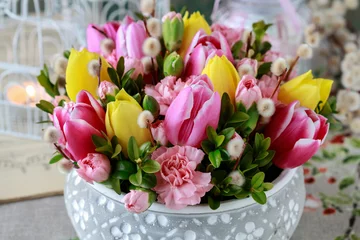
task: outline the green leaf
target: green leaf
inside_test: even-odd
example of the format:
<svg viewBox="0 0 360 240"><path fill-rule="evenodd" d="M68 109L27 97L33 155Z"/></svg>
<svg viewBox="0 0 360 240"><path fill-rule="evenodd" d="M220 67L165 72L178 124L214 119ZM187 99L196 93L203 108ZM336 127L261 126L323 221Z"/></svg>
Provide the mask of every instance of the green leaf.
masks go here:
<svg viewBox="0 0 360 240"><path fill-rule="evenodd" d="M37 107L43 111L44 111L50 114L53 114L54 107L55 108L53 104L45 100L40 100L40 101L37 105L36 103L36 107Z"/></svg>
<svg viewBox="0 0 360 240"><path fill-rule="evenodd" d="M115 177L122 180L128 180L130 176L131 175L136 173L136 166L133 162L122 160L124 161L121 161L117 162L115 171L113 175Z"/></svg>
<svg viewBox="0 0 360 240"><path fill-rule="evenodd" d="M142 178L142 184L141 182L140 186L147 189L151 189L155 187L157 182L156 177L154 174L149 174L145 173Z"/></svg>
<svg viewBox="0 0 360 240"><path fill-rule="evenodd" d="M360 139L356 138L352 138L350 141L351 145L356 148L360 148Z"/></svg>
<svg viewBox="0 0 360 240"><path fill-rule="evenodd" d="M254 103L249 109L247 112L247 113L249 116L249 120L245 122L245 124L241 126L242 130L243 133L245 137L249 136L253 131L256 128L259 117L259 114L257 110L256 103Z"/></svg>
<svg viewBox="0 0 360 240"><path fill-rule="evenodd" d="M215 199L210 196L208 196L208 201L209 207L213 210L215 210L220 207L220 200Z"/></svg>
<svg viewBox="0 0 360 240"><path fill-rule="evenodd" d="M63 157L61 154L56 154L58 155L53 156L49 162L49 164L53 164L61 160Z"/></svg>
<svg viewBox="0 0 360 240"><path fill-rule="evenodd" d="M251 174L248 173L250 171L258 168L258 164L251 164L244 169L241 168L241 169L243 173L247 173L246 175L249 176L250 175L251 177Z"/></svg>
<svg viewBox="0 0 360 240"><path fill-rule="evenodd" d="M259 166L260 167L264 167L270 163L271 163L272 160L275 155L275 151L271 150L270 150L268 151L267 152L267 156L264 158L256 161L256 162Z"/></svg>
<svg viewBox="0 0 360 240"><path fill-rule="evenodd" d="M205 141L202 141L201 145L203 150L204 150L206 154L208 154L212 151L215 150L215 147L213 143L208 140L203 140Z"/></svg>
<svg viewBox="0 0 360 240"><path fill-rule="evenodd" d="M247 169L251 164L253 160L253 155L252 151L244 151L243 157L242 158L240 162L240 169L243 170ZM249 146L248 144L247 146Z"/></svg>
<svg viewBox="0 0 360 240"><path fill-rule="evenodd" d="M249 120L249 115L243 112L235 112L228 121L227 124L235 124L242 123L248 120Z"/></svg>
<svg viewBox="0 0 360 240"><path fill-rule="evenodd" d="M238 41L232 46L231 51L234 58L235 59L239 59L242 47L243 46L243 42L240 40Z"/></svg>
<svg viewBox="0 0 360 240"><path fill-rule="evenodd" d="M261 46L260 53L263 55L268 51L270 50L272 46L270 42L264 41L266 42L263 42Z"/></svg>
<svg viewBox="0 0 360 240"><path fill-rule="evenodd" d="M355 183L355 181L353 177L345 177L347 178L342 179L339 185L339 189L342 190L350 186Z"/></svg>
<svg viewBox="0 0 360 240"><path fill-rule="evenodd" d="M140 149L140 153L141 157L145 157L146 153L150 150L152 145L151 142L147 141L149 142L146 142L141 145L139 151Z"/></svg>
<svg viewBox="0 0 360 240"><path fill-rule="evenodd" d="M231 128L226 128L221 131L220 134L225 136L225 141L228 141L234 136L235 132L235 128L229 127Z"/></svg>
<svg viewBox="0 0 360 240"><path fill-rule="evenodd" d="M63 56L67 59L69 59L70 55L70 51L69 50L65 50L63 53Z"/></svg>
<svg viewBox="0 0 360 240"><path fill-rule="evenodd" d="M273 188L273 184L268 182L267 183L263 183L263 185L261 186L263 186L265 191L271 190Z"/></svg>
<svg viewBox="0 0 360 240"><path fill-rule="evenodd" d="M112 158L116 158L120 153L122 149L122 148L120 144L117 144L114 150L114 152L112 156L110 157Z"/></svg>
<svg viewBox="0 0 360 240"><path fill-rule="evenodd" d="M242 191L234 196L237 198L238 199L243 199L249 196L250 192L245 190Z"/></svg>
<svg viewBox="0 0 360 240"><path fill-rule="evenodd" d="M209 159L212 165L216 168L220 167L221 161L222 161L221 154L219 150L216 150L209 153Z"/></svg>
<svg viewBox="0 0 360 240"><path fill-rule="evenodd" d="M93 136L92 134L92 141L96 147L101 147L107 145L108 145L108 141L105 139L101 137L94 134Z"/></svg>
<svg viewBox="0 0 360 240"><path fill-rule="evenodd" d="M221 101L221 107L219 123L218 128L221 129L232 115L233 115L234 111L234 107L232 103L231 102L229 95L227 93L223 93Z"/></svg>
<svg viewBox="0 0 360 240"><path fill-rule="evenodd" d="M352 213L353 215L358 216L360 217L360 209L354 209Z"/></svg>
<svg viewBox="0 0 360 240"><path fill-rule="evenodd" d="M142 170L146 173L155 173L159 171L161 167L159 163L156 161L152 160L148 160L144 162L141 168L142 168Z"/></svg>
<svg viewBox="0 0 360 240"><path fill-rule="evenodd" d="M108 155L112 156L113 155L113 151L112 147L108 144L100 147L98 147L94 150L96 150L96 152L106 154L104 155Z"/></svg>
<svg viewBox="0 0 360 240"><path fill-rule="evenodd" d="M112 188L117 194L121 194L120 181L119 179L115 178L112 177L111 180L111 184Z"/></svg>
<svg viewBox="0 0 360 240"><path fill-rule="evenodd" d="M354 163L360 161L360 155L354 155L346 157L343 161L343 163L347 164L350 163Z"/></svg>
<svg viewBox="0 0 360 240"><path fill-rule="evenodd" d="M262 185L265 178L265 173L263 172L259 172L253 176L251 180L251 186L256 189L260 187Z"/></svg>
<svg viewBox="0 0 360 240"><path fill-rule="evenodd" d="M143 179L142 172L140 168L137 172L137 173L130 175L129 179L130 183L136 186L141 186Z"/></svg>
<svg viewBox="0 0 360 240"><path fill-rule="evenodd" d="M207 126L206 131L208 138L211 142L215 143L216 141L217 134L215 130L210 126Z"/></svg>
<svg viewBox="0 0 360 240"><path fill-rule="evenodd" d="M133 161L137 160L139 157L139 149L135 139L133 136L131 136L128 143L128 154L129 158Z"/></svg>
<svg viewBox="0 0 360 240"><path fill-rule="evenodd" d="M55 97L54 86L54 84L52 84L49 78L49 74L48 69L46 65L46 63L43 68L44 69L40 71L40 75L38 76L37 77L39 83L51 97Z"/></svg>
<svg viewBox="0 0 360 240"><path fill-rule="evenodd" d="M252 192L251 195L254 200L258 203L264 205L262 204L266 204L267 198L265 193L263 192Z"/></svg>
<svg viewBox="0 0 360 240"><path fill-rule="evenodd" d="M120 76L120 78L123 76L125 67L125 62L124 57L120 57L120 59L119 59L117 64L116 69L118 76Z"/></svg>
<svg viewBox="0 0 360 240"><path fill-rule="evenodd" d="M269 71L270 73L270 67L271 69L272 62L266 62L262 64L261 64L259 68L258 67L258 72L256 78L259 79L264 75L268 73Z"/></svg>
<svg viewBox="0 0 360 240"><path fill-rule="evenodd" d="M120 90L121 88L121 86L119 82L119 77L115 69L111 67L110 66L107 70L109 76L111 81L117 86L119 87Z"/></svg>

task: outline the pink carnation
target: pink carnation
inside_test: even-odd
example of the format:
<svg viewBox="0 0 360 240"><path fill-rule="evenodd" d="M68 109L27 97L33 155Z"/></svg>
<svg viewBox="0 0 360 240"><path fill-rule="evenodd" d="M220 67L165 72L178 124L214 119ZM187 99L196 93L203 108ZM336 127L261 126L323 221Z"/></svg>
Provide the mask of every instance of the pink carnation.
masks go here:
<svg viewBox="0 0 360 240"><path fill-rule="evenodd" d="M179 93L184 87L185 83L173 76L168 76L155 86L149 85L145 86L145 93L155 98L159 104L160 106L160 113L161 115L165 115L169 106Z"/></svg>
<svg viewBox="0 0 360 240"><path fill-rule="evenodd" d="M143 212L148 209L150 205L149 202L149 193L147 192L136 190L130 190L130 192L125 195L121 200L121 202L125 204L125 208L130 212L136 213L140 213Z"/></svg>
<svg viewBox="0 0 360 240"><path fill-rule="evenodd" d="M161 164L161 170L156 174L157 184L154 189L158 195L158 201L165 204L167 208L176 209L180 209L185 207L188 205L195 205L200 203L203 196L212 189L211 178L211 173L203 173L196 170L197 165L202 161L204 154L202 151L196 148L187 146L175 146L170 148L161 147L153 153L152 158Z"/></svg>
<svg viewBox="0 0 360 240"><path fill-rule="evenodd" d="M105 155L97 153L89 153L85 158L78 161L77 163L79 167L77 171L80 177L81 177L86 181L90 183L94 182L92 181L98 182L102 182L108 179L111 170L110 161Z"/></svg>
<svg viewBox="0 0 360 240"><path fill-rule="evenodd" d="M155 141L159 143L164 146L166 146L168 142L168 140L165 133L165 130L163 121L158 121L153 124L152 124L151 128L151 132Z"/></svg>

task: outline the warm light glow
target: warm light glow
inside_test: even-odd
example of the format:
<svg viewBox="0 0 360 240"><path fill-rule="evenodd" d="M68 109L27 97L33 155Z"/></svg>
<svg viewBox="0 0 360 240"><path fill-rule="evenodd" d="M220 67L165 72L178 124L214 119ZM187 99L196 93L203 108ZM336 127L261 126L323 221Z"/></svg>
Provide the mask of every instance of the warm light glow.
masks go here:
<svg viewBox="0 0 360 240"><path fill-rule="evenodd" d="M27 94L30 98L35 97L36 92L34 86L30 85L29 85L27 86L26 87L26 92Z"/></svg>

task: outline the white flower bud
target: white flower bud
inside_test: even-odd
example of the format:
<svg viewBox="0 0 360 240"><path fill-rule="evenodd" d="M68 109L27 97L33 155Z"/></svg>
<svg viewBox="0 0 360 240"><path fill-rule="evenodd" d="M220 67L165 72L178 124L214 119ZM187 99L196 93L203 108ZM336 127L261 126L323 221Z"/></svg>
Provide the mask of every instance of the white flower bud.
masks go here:
<svg viewBox="0 0 360 240"><path fill-rule="evenodd" d="M149 18L147 21L147 25L146 25L149 32L152 37L160 37L162 33L161 27L161 23L159 19L155 18Z"/></svg>
<svg viewBox="0 0 360 240"><path fill-rule="evenodd" d="M345 88L351 88L353 84L353 78L351 73L350 72L347 72L343 73L343 74L341 78L341 82Z"/></svg>
<svg viewBox="0 0 360 240"><path fill-rule="evenodd" d="M310 35L314 33L315 31L316 33L316 25L314 24L310 24L306 26L305 29L305 35Z"/></svg>
<svg viewBox="0 0 360 240"><path fill-rule="evenodd" d="M49 143L54 144L52 143L57 143L61 136L60 132L59 131L56 127L52 126L50 126L46 128L44 132L44 140Z"/></svg>
<svg viewBox="0 0 360 240"><path fill-rule="evenodd" d="M346 7L343 2L339 0L334 0L336 1L333 1L332 5L332 9L338 14L340 15L344 15L346 12Z"/></svg>
<svg viewBox="0 0 360 240"><path fill-rule="evenodd" d="M147 128L148 124L153 122L154 121L154 117L152 113L150 111L146 110L145 110L141 112L138 117L137 122L138 126L141 128Z"/></svg>
<svg viewBox="0 0 360 240"><path fill-rule="evenodd" d="M64 56L60 55L59 55L54 58L53 66L54 72L58 75L65 76L66 74L66 72L68 61Z"/></svg>
<svg viewBox="0 0 360 240"><path fill-rule="evenodd" d="M346 53L354 52L358 50L356 49L358 49L356 44L353 42L347 42L344 47Z"/></svg>
<svg viewBox="0 0 360 240"><path fill-rule="evenodd" d="M321 39L319 32L313 32L312 34L308 34L304 37L306 38L306 43L310 45L312 47L318 47Z"/></svg>
<svg viewBox="0 0 360 240"><path fill-rule="evenodd" d="M248 54L248 58L252 58L254 56L255 52L253 49L249 49Z"/></svg>
<svg viewBox="0 0 360 240"><path fill-rule="evenodd" d="M60 173L65 174L69 173L73 168L74 166L72 162L70 160L66 159L64 159L60 160L57 164L57 167Z"/></svg>
<svg viewBox="0 0 360 240"><path fill-rule="evenodd" d="M160 41L156 38L152 37L148 37L144 42L142 47L143 51L144 54L151 57L155 57L159 54L161 50L161 46Z"/></svg>
<svg viewBox="0 0 360 240"><path fill-rule="evenodd" d="M307 59L311 58L313 53L312 48L307 44L302 44L298 47L297 51L297 55L302 58Z"/></svg>
<svg viewBox="0 0 360 240"><path fill-rule="evenodd" d="M287 64L285 59L283 58L279 58L277 59L272 63L271 67L271 71L274 75L279 76L283 74L286 70L287 68Z"/></svg>
<svg viewBox="0 0 360 240"><path fill-rule="evenodd" d="M275 112L275 105L272 99L268 98L261 98L257 103L257 109L260 115L267 118L272 116Z"/></svg>
<svg viewBox="0 0 360 240"><path fill-rule="evenodd" d="M115 44L113 40L109 38L106 38L101 41L100 46L101 51L105 56L110 55L115 48Z"/></svg>
<svg viewBox="0 0 360 240"><path fill-rule="evenodd" d="M244 30L242 37L242 40L244 44L247 44L248 40L250 36L251 33L251 35L250 46L251 44L252 46L255 41L255 33L251 31L247 30Z"/></svg>
<svg viewBox="0 0 360 240"><path fill-rule="evenodd" d="M345 18L341 16L335 16L337 17L333 18L331 24L333 28L338 29L343 28L345 26L346 22ZM346 39L346 36L345 37Z"/></svg>
<svg viewBox="0 0 360 240"><path fill-rule="evenodd" d="M248 64L244 64L238 67L238 71L240 78L241 79L244 75L248 75L255 76L255 73L252 67Z"/></svg>
<svg viewBox="0 0 360 240"><path fill-rule="evenodd" d="M141 0L140 3L140 10L143 14L148 16L152 14L154 12L155 8L155 0Z"/></svg>
<svg viewBox="0 0 360 240"><path fill-rule="evenodd" d="M231 182L229 183L240 187L243 186L246 180L244 176L238 171L232 171L228 176L232 178Z"/></svg>
<svg viewBox="0 0 360 240"><path fill-rule="evenodd" d="M357 9L359 4L358 1L359 0L345 0L345 4L348 9L353 10Z"/></svg>
<svg viewBox="0 0 360 240"><path fill-rule="evenodd" d="M319 25L323 25L323 24L325 21L325 17L319 10L318 12L314 12L312 15L312 19L311 19L314 24Z"/></svg>
<svg viewBox="0 0 360 240"><path fill-rule="evenodd" d="M360 95L358 92L354 91L344 90L340 90L337 95L337 108L340 109L345 109L352 112L359 110L360 106Z"/></svg>
<svg viewBox="0 0 360 240"><path fill-rule="evenodd" d="M353 119L350 124L350 129L353 133L358 134L360 134L360 118L358 117L357 117Z"/></svg>
<svg viewBox="0 0 360 240"><path fill-rule="evenodd" d="M100 64L98 59L94 59L90 61L89 60L88 66L87 64L89 74L94 77L98 77L100 73Z"/></svg>
<svg viewBox="0 0 360 240"><path fill-rule="evenodd" d="M239 138L234 138L229 141L226 146L226 149L230 156L235 159L240 157L243 152L244 148L244 141L241 137Z"/></svg>
<svg viewBox="0 0 360 240"><path fill-rule="evenodd" d="M144 68L144 73L147 74L151 73L151 72L153 69L153 63L156 71L158 67L156 59L152 59L151 57L143 57L141 60L142 63Z"/></svg>

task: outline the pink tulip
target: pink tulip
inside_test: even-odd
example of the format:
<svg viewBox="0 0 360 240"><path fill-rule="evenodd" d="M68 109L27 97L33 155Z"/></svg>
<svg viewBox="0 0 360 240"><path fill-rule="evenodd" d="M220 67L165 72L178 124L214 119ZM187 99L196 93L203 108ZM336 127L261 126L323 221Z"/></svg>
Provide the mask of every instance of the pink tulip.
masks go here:
<svg viewBox="0 0 360 240"><path fill-rule="evenodd" d="M176 209L180 209L185 207L188 205L195 205L200 203L203 196L212 189L211 178L211 173L203 173L196 170L197 165L200 164L205 154L200 150L196 148L188 146L175 146L171 148L162 147L158 149L152 154L152 158L161 164L161 170L155 174L157 179L157 184L154 189L158 195L158 201L165 204L167 208Z"/></svg>
<svg viewBox="0 0 360 240"><path fill-rule="evenodd" d="M106 132L105 123L105 112L100 104L93 98L91 94L85 91L78 92L76 103L65 107L55 107L53 116L54 120L54 125L61 133L61 137L59 141L59 144L64 151L71 158L76 161L85 158L90 153L95 153L95 146L92 141L92 135L102 136L101 131Z"/></svg>
<svg viewBox="0 0 360 240"><path fill-rule="evenodd" d="M87 47L90 52L95 52L101 54L101 50L100 45L101 47L101 41L105 39L106 38L108 38L114 41L115 44L116 38L116 34L120 25L118 22L108 22L102 26L98 26L93 24L89 24L87 28Z"/></svg>
<svg viewBox="0 0 360 240"><path fill-rule="evenodd" d="M158 121L151 125L151 132L154 139L157 142L164 146L166 146L168 142L166 135L163 121Z"/></svg>
<svg viewBox="0 0 360 240"><path fill-rule="evenodd" d="M125 195L121 200L121 202L125 204L125 207L129 212L138 213L144 212L146 210L150 207L149 198L149 193L147 192L142 191L138 190L130 190L130 192Z"/></svg>
<svg viewBox="0 0 360 240"><path fill-rule="evenodd" d="M100 99L105 100L107 95L115 96L119 89L114 83L107 81L102 81L99 86L97 92Z"/></svg>
<svg viewBox="0 0 360 240"><path fill-rule="evenodd" d="M116 50L114 49L111 54L106 55L105 58L108 63L114 68L116 69L118 61L118 57L116 55Z"/></svg>
<svg viewBox="0 0 360 240"><path fill-rule="evenodd" d="M214 24L211 26L211 30L214 32L216 31L221 33L226 39L230 47L232 47L237 41L241 40L244 29L242 28L230 28L224 25L220 24Z"/></svg>
<svg viewBox="0 0 360 240"><path fill-rule="evenodd" d="M120 56L128 56L134 58L141 59L144 55L142 49L143 43L147 37L146 28L145 30L144 22L142 21L135 22L130 16L126 16L122 23L117 32L116 45L116 55L119 59Z"/></svg>
<svg viewBox="0 0 360 240"><path fill-rule="evenodd" d="M264 98L270 98L272 94L276 88L278 81L276 76L269 77L268 75L263 75L259 81L258 80L258 85L261 91L263 99ZM275 102L277 102L277 98L279 90L279 88L278 88L274 95L272 99Z"/></svg>
<svg viewBox="0 0 360 240"><path fill-rule="evenodd" d="M144 68L142 63L140 59L129 57L125 57L124 62L125 67L124 72L125 73L130 70L133 69L134 69L134 71L130 77L135 80L137 79L139 75L144 75Z"/></svg>
<svg viewBox="0 0 360 240"><path fill-rule="evenodd" d="M200 75L206 64L207 60L211 58L215 55L221 56L224 55L233 63L233 58L230 47L225 38L220 32L213 32L210 36L206 34L203 30L199 30L194 37L191 44L188 49L184 59L185 67L185 76L196 75Z"/></svg>
<svg viewBox="0 0 360 240"><path fill-rule="evenodd" d="M97 153L89 153L86 157L77 161L79 168L77 171L80 177L84 179L86 181L90 183L93 183L93 181L97 182L101 182L106 181L109 177L111 169L110 161L109 160L105 155Z"/></svg>
<svg viewBox="0 0 360 240"><path fill-rule="evenodd" d="M282 105L278 106L276 111L268 125L265 128L265 136L271 138L271 144L270 149L275 150L276 152L273 162L276 166L284 169L287 168L295 168L307 162L318 150L320 146L324 141L329 130L329 125L326 118L309 109L301 107L297 108L299 101L295 101L286 106Z"/></svg>
<svg viewBox="0 0 360 240"><path fill-rule="evenodd" d="M248 110L252 105L252 104L256 102L262 98L262 94L260 89L257 85L257 81L253 76L249 75L244 75L238 85L236 91L236 96L235 94L236 102L238 103L241 102Z"/></svg>
<svg viewBox="0 0 360 240"><path fill-rule="evenodd" d="M216 129L218 124L220 112L221 102L220 97L218 93L203 85L196 84L189 87L184 88L174 100L171 104L165 116L164 124L167 138L174 145L184 145L198 147L200 146L202 140L206 139L206 130L207 126L211 126Z"/></svg>
<svg viewBox="0 0 360 240"><path fill-rule="evenodd" d="M182 89L188 86L197 84L198 85L202 85L207 87L213 90L213 86L210 80L207 75L203 75L197 76L194 75L187 78L186 82L184 82L179 78L178 80L175 76L170 76L166 77L159 82L156 86L150 85L145 85L145 93L155 98L160 106L160 114L165 115L169 107L173 101L178 95Z"/></svg>

